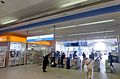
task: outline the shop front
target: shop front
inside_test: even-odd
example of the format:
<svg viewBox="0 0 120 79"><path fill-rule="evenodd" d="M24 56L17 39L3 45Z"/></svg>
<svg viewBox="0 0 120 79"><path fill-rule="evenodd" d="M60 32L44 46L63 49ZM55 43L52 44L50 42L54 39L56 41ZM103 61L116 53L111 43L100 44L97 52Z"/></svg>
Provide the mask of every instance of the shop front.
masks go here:
<svg viewBox="0 0 120 79"><path fill-rule="evenodd" d="M10 66L19 65L23 65L24 63L24 56L26 49L26 44L24 43L15 42L11 42L9 43L10 47L9 45L10 49L9 54L9 58L8 65Z"/></svg>
<svg viewBox="0 0 120 79"><path fill-rule="evenodd" d="M4 67L18 65L22 65L24 62L24 54L26 50L26 37L22 37L13 35L5 34L7 35L1 35L0 38L0 67Z"/></svg>
<svg viewBox="0 0 120 79"><path fill-rule="evenodd" d="M37 39L34 40L32 39L33 40L29 39L28 41L27 37L18 35L19 36L10 34L4 34L6 35L1 35L0 38L0 67L16 66L19 65L31 64L42 63L43 56L44 56L49 53L50 53L51 46L52 47L54 47L53 35L52 34L52 38L48 35L46 36L45 34L45 38L43 35L41 39L41 36L39 40Z"/></svg>
<svg viewBox="0 0 120 79"><path fill-rule="evenodd" d="M5 63L7 50L7 43L2 42L4 43L2 43L1 41L0 46L0 67L5 67Z"/></svg>
<svg viewBox="0 0 120 79"><path fill-rule="evenodd" d="M53 42L54 43L53 39L54 35L52 34L48 34L50 35L45 35L35 36L27 37L27 44L28 42L27 51L27 62L25 63L30 64L40 63L41 66L42 62L43 56L47 55L49 52L50 54L51 48L52 47L54 46Z"/></svg>
<svg viewBox="0 0 120 79"><path fill-rule="evenodd" d="M36 42L32 43L34 42L28 43L27 54L27 64L34 64L38 63L42 64L42 62L43 56L44 56L50 52L50 48L49 50L50 46L50 42L48 41L39 41L41 42Z"/></svg>

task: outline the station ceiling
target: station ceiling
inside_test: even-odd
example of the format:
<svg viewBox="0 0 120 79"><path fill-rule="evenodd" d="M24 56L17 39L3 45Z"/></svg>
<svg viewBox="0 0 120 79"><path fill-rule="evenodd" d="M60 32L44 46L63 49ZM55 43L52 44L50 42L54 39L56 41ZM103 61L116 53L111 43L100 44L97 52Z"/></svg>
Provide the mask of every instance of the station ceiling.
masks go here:
<svg viewBox="0 0 120 79"><path fill-rule="evenodd" d="M120 5L120 0L78 0L2 0L0 3L0 32L2 32L7 29L9 33L10 32L14 32L26 35L27 36L34 36L41 35L50 34L55 32L56 40L77 40L84 39L82 40L88 39L92 39L111 38L115 38L119 36L120 34L120 11L106 14L103 14L95 16L91 16L73 20L58 23L54 23L49 25L40 26L29 28L13 30L13 31L9 29L20 27L22 25L26 25L26 26L33 23L44 21L51 19L73 15L77 13L81 13L102 8L116 5ZM16 22L14 22L9 24L5 24L6 20L8 22L9 20L14 21ZM56 30L54 32L54 25Z"/></svg>

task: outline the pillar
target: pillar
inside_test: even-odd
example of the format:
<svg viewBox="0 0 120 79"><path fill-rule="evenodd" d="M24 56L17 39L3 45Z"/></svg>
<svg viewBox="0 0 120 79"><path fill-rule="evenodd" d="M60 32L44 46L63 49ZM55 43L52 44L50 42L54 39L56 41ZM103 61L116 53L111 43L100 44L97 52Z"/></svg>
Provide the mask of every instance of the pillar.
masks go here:
<svg viewBox="0 0 120 79"><path fill-rule="evenodd" d="M10 47L10 42L7 42L7 50L5 60L5 67L8 67L9 65L9 59Z"/></svg>
<svg viewBox="0 0 120 79"><path fill-rule="evenodd" d="M119 61L120 63L120 35L118 35L117 39L118 47L118 51Z"/></svg>
<svg viewBox="0 0 120 79"><path fill-rule="evenodd" d="M54 51L56 51L56 26L54 24Z"/></svg>
<svg viewBox="0 0 120 79"><path fill-rule="evenodd" d="M28 53L27 48L28 50L28 44L26 42L26 51L24 53L24 65L28 64L27 63L27 57Z"/></svg>

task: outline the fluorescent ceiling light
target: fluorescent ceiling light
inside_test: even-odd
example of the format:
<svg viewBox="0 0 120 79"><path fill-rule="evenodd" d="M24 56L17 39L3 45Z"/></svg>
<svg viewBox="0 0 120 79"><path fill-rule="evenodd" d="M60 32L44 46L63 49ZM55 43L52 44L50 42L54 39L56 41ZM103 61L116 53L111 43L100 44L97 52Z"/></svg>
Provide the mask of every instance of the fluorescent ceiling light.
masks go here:
<svg viewBox="0 0 120 79"><path fill-rule="evenodd" d="M7 20L0 23L3 25L8 24L14 22L18 20L16 19L12 19L14 20Z"/></svg>
<svg viewBox="0 0 120 79"><path fill-rule="evenodd" d="M103 31L95 32L84 33L74 34L66 35L68 36L72 36L83 35L87 35L94 34L107 33L115 32L115 30L111 30L107 31Z"/></svg>
<svg viewBox="0 0 120 79"><path fill-rule="evenodd" d="M60 37L69 36L73 36L86 35L95 34L108 33L115 32L115 30L107 30L109 31L105 31L93 32L85 33L73 34L65 35L57 36L55 37Z"/></svg>
<svg viewBox="0 0 120 79"><path fill-rule="evenodd" d="M87 1L89 0L71 0L71 1L67 3L60 6L62 8L66 7L80 3Z"/></svg>
<svg viewBox="0 0 120 79"><path fill-rule="evenodd" d="M93 25L98 24L107 23L115 21L115 19L111 19L109 20L105 20L101 21L93 22L82 24L69 26L57 28L56 27L55 30L58 30L63 29L76 27L83 26ZM50 29L50 30L54 30L54 29Z"/></svg>
<svg viewBox="0 0 120 79"><path fill-rule="evenodd" d="M28 30L28 34L34 33L45 32L42 30L38 30L40 31L35 31L29 32Z"/></svg>
<svg viewBox="0 0 120 79"><path fill-rule="evenodd" d="M81 24L77 26L82 26L91 25L98 24L111 22L116 21L113 19L109 20L106 20L94 22L82 24Z"/></svg>

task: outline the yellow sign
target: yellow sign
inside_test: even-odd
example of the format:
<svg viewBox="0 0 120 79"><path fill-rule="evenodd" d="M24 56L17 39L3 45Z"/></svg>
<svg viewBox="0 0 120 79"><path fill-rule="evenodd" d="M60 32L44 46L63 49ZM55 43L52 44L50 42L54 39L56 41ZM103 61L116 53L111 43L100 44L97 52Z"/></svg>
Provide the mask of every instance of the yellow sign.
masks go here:
<svg viewBox="0 0 120 79"><path fill-rule="evenodd" d="M31 42L29 43L35 44L46 45L50 45L50 42L46 41L43 41L39 42Z"/></svg>
<svg viewBox="0 0 120 79"><path fill-rule="evenodd" d="M26 43L26 38L24 37L15 36L9 35L2 35L4 36L0 36L0 42L9 42L7 41L12 42L21 42Z"/></svg>
<svg viewBox="0 0 120 79"><path fill-rule="evenodd" d="M32 44L36 44L43 45L50 46L54 45L54 41L47 41L33 42L28 42L30 43L27 42L27 38L25 37L16 36L12 35L4 35L0 36L0 42L20 42L25 43Z"/></svg>
<svg viewBox="0 0 120 79"><path fill-rule="evenodd" d="M0 36L0 42L7 42L7 36L6 35L4 36Z"/></svg>
<svg viewBox="0 0 120 79"><path fill-rule="evenodd" d="M26 43L26 38L22 37L14 36L9 36L9 41L12 42L21 42Z"/></svg>

